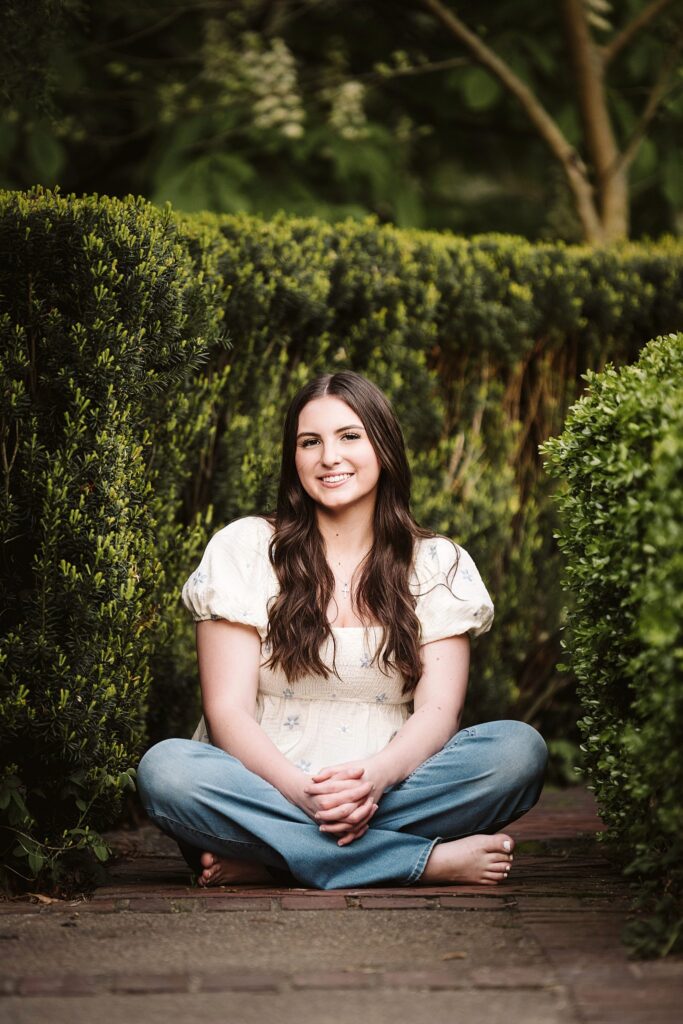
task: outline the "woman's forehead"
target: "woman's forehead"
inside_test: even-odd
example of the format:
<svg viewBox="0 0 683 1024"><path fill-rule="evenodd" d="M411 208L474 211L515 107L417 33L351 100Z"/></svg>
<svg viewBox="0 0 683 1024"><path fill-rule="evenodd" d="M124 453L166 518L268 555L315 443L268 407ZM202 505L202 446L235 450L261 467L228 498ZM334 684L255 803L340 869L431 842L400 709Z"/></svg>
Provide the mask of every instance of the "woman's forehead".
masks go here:
<svg viewBox="0 0 683 1024"><path fill-rule="evenodd" d="M344 427L355 426L363 427L362 418L345 402L336 396L326 395L312 400L304 406L299 415L298 432L319 432L321 428L328 430L336 430Z"/></svg>

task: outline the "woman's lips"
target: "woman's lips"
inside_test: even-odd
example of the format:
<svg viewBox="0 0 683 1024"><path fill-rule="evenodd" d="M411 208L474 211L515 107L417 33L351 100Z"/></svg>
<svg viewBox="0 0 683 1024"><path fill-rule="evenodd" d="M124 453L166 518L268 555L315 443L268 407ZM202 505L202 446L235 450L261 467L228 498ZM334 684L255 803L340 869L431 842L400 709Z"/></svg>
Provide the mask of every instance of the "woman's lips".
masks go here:
<svg viewBox="0 0 683 1024"><path fill-rule="evenodd" d="M322 485L327 488L334 488L342 485L354 475L351 473L345 473L341 474L331 474L325 477L320 478Z"/></svg>

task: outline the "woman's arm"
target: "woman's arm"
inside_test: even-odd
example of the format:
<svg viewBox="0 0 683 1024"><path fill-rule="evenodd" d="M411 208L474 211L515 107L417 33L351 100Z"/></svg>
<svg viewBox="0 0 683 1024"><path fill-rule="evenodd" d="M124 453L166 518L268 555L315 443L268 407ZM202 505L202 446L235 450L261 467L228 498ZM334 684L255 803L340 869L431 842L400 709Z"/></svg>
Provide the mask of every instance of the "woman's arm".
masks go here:
<svg viewBox="0 0 683 1024"><path fill-rule="evenodd" d="M422 647L423 673L414 693L414 713L404 724L385 748L369 758L327 768L314 776L312 785L307 788L308 793L322 798L328 785L350 772L363 768L363 779L372 783L372 795L377 802L386 788L400 782L446 743L458 730L464 704L469 673L470 645L469 635L465 634L429 643ZM321 815L330 831L339 833L349 828L349 823L340 822L332 810Z"/></svg>
<svg viewBox="0 0 683 1024"><path fill-rule="evenodd" d="M270 783L288 799L313 817L320 808L317 798L304 792L311 779L297 768L280 752L255 719L260 659L260 639L256 628L223 620L205 620L197 623L196 642L204 717L211 742L240 760L244 766ZM334 793L344 791L345 800L366 800L370 787L369 781L339 782L328 799L335 800Z"/></svg>
<svg viewBox="0 0 683 1024"><path fill-rule="evenodd" d="M371 759L386 782L384 788L399 783L428 758L441 749L458 731L464 705L468 681L470 658L470 638L465 634L433 642L422 646L423 672L414 694L414 714L407 720L387 746Z"/></svg>

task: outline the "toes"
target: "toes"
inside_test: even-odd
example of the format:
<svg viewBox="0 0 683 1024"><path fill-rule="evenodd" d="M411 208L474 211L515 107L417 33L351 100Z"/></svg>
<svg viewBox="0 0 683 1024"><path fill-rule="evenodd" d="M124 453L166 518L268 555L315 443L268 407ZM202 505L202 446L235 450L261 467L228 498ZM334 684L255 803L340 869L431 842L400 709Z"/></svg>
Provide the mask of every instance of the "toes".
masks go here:
<svg viewBox="0 0 683 1024"><path fill-rule="evenodd" d="M509 868L505 867L505 868L494 866L490 866L484 869L483 876L494 880L497 882L503 881L507 879L509 875Z"/></svg>
<svg viewBox="0 0 683 1024"><path fill-rule="evenodd" d="M487 877L492 878L499 882L507 878L509 874L511 867L510 863L506 860L498 859L492 859L485 867L484 872ZM496 855L500 858L501 854Z"/></svg>
<svg viewBox="0 0 683 1024"><path fill-rule="evenodd" d="M484 847L488 853L497 855L498 859L513 859L514 840L505 833L499 833L492 836L485 837L487 841Z"/></svg>
<svg viewBox="0 0 683 1024"><path fill-rule="evenodd" d="M508 877L508 872L489 869L487 869L484 873L486 877L492 878L497 881L502 881Z"/></svg>
<svg viewBox="0 0 683 1024"><path fill-rule="evenodd" d="M515 845L514 841L511 837L506 834L502 833L496 837L500 842L500 846L505 853L512 854Z"/></svg>
<svg viewBox="0 0 683 1024"><path fill-rule="evenodd" d="M219 869L218 865L214 864L213 865L204 869L198 879L198 883L203 886L207 886L214 883L219 874Z"/></svg>
<svg viewBox="0 0 683 1024"><path fill-rule="evenodd" d="M203 852L200 858L200 862L205 869L212 867L217 861L216 857L213 853L209 852Z"/></svg>

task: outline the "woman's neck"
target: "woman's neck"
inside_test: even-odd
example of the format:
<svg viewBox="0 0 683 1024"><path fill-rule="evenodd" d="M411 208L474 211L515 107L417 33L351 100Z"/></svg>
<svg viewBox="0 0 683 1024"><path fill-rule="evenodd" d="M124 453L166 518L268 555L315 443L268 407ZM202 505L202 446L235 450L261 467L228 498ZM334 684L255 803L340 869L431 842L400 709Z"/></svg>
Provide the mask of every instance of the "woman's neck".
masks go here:
<svg viewBox="0 0 683 1024"><path fill-rule="evenodd" d="M365 508L347 510L333 515L324 509L318 509L316 513L318 528L324 543L328 560L342 554L347 560L356 556L360 560L372 546L374 538L373 520Z"/></svg>

